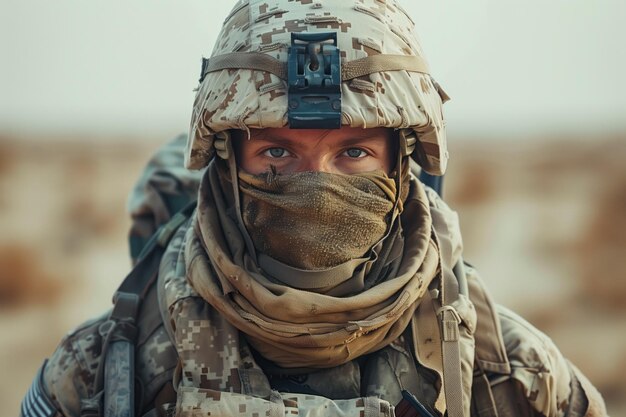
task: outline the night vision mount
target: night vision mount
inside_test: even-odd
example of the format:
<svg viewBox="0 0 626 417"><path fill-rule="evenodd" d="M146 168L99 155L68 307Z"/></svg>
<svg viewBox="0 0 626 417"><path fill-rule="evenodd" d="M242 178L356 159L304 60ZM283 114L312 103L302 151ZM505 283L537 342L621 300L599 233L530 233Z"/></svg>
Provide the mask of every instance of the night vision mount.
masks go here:
<svg viewBox="0 0 626 417"><path fill-rule="evenodd" d="M333 32L323 33L291 33L291 45L288 56L288 115L289 127L293 129L339 129L341 125L341 66L340 51L337 46L337 34Z"/></svg>

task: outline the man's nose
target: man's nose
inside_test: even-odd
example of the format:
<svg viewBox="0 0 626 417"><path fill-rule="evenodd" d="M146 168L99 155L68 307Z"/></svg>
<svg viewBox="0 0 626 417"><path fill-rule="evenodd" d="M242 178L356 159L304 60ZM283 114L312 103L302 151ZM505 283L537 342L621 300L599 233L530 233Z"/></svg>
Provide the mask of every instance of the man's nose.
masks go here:
<svg viewBox="0 0 626 417"><path fill-rule="evenodd" d="M305 172L323 172L332 173L333 169L331 165L325 158L321 157L310 157L306 158L303 158L298 171Z"/></svg>

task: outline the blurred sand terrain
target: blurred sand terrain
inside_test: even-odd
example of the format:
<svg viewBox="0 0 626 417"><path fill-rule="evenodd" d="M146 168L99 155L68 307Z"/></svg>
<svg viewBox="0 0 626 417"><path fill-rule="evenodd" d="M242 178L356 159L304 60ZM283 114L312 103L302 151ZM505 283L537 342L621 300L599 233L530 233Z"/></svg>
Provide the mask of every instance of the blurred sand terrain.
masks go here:
<svg viewBox="0 0 626 417"><path fill-rule="evenodd" d="M562 351L587 374L605 396L612 416L626 415L626 239L626 137L591 140L540 139L524 142L475 140L456 141L451 148L452 160L446 182L446 201L459 212L465 241L466 259L478 268L497 301L514 309L553 338ZM112 293L129 268L126 234L130 223L125 208L126 197L146 161L157 145L143 141L96 142L65 140L20 140L0 138L0 363L3 374L12 377L0 379L0 401L3 405L3 415L17 415L18 406L37 369L67 331L86 319L104 311L109 306Z"/></svg>

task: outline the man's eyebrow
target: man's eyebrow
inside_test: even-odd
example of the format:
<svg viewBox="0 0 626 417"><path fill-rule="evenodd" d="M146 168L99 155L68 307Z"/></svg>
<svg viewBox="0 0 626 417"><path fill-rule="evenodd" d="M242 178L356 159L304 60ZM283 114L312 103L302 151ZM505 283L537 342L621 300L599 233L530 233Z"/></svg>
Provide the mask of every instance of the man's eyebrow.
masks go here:
<svg viewBox="0 0 626 417"><path fill-rule="evenodd" d="M359 135L353 136L349 136L344 138L336 139L333 141L345 145L353 145L365 142L368 142L380 139L388 139L384 136L379 134L367 134L370 132L364 132L363 136ZM284 146L293 146L303 142L303 140L298 140L294 141L293 139L287 138L281 136L277 136L270 134L262 134L251 140L262 140L274 144Z"/></svg>
<svg viewBox="0 0 626 417"><path fill-rule="evenodd" d="M252 141L259 140L269 142L273 144L285 146L294 144L294 141L290 139L281 137L279 136L275 136L268 134L264 134L256 137L251 138Z"/></svg>
<svg viewBox="0 0 626 417"><path fill-rule="evenodd" d="M371 142L371 141L383 139L386 144L386 137L382 135L380 135L374 134L376 135L363 136L349 137L336 141L344 145L353 145L365 142Z"/></svg>

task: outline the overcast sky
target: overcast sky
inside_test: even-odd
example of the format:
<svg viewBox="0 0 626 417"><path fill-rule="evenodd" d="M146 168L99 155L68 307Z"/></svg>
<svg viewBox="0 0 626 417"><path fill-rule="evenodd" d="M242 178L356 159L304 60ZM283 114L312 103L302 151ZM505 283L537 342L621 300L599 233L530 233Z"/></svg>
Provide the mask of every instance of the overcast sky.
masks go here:
<svg viewBox="0 0 626 417"><path fill-rule="evenodd" d="M184 1L146 0L121 1L107 0L3 0L0 6L0 133L88 133L103 137L111 135L146 135L164 137L186 130L202 56L209 56L219 28L235 0L188 0ZM404 0L403 4L415 20L434 76L454 100L445 105L449 131L454 136L480 135L521 137L549 132L584 132L626 131L626 2L622 0L434 0L428 1Z"/></svg>

